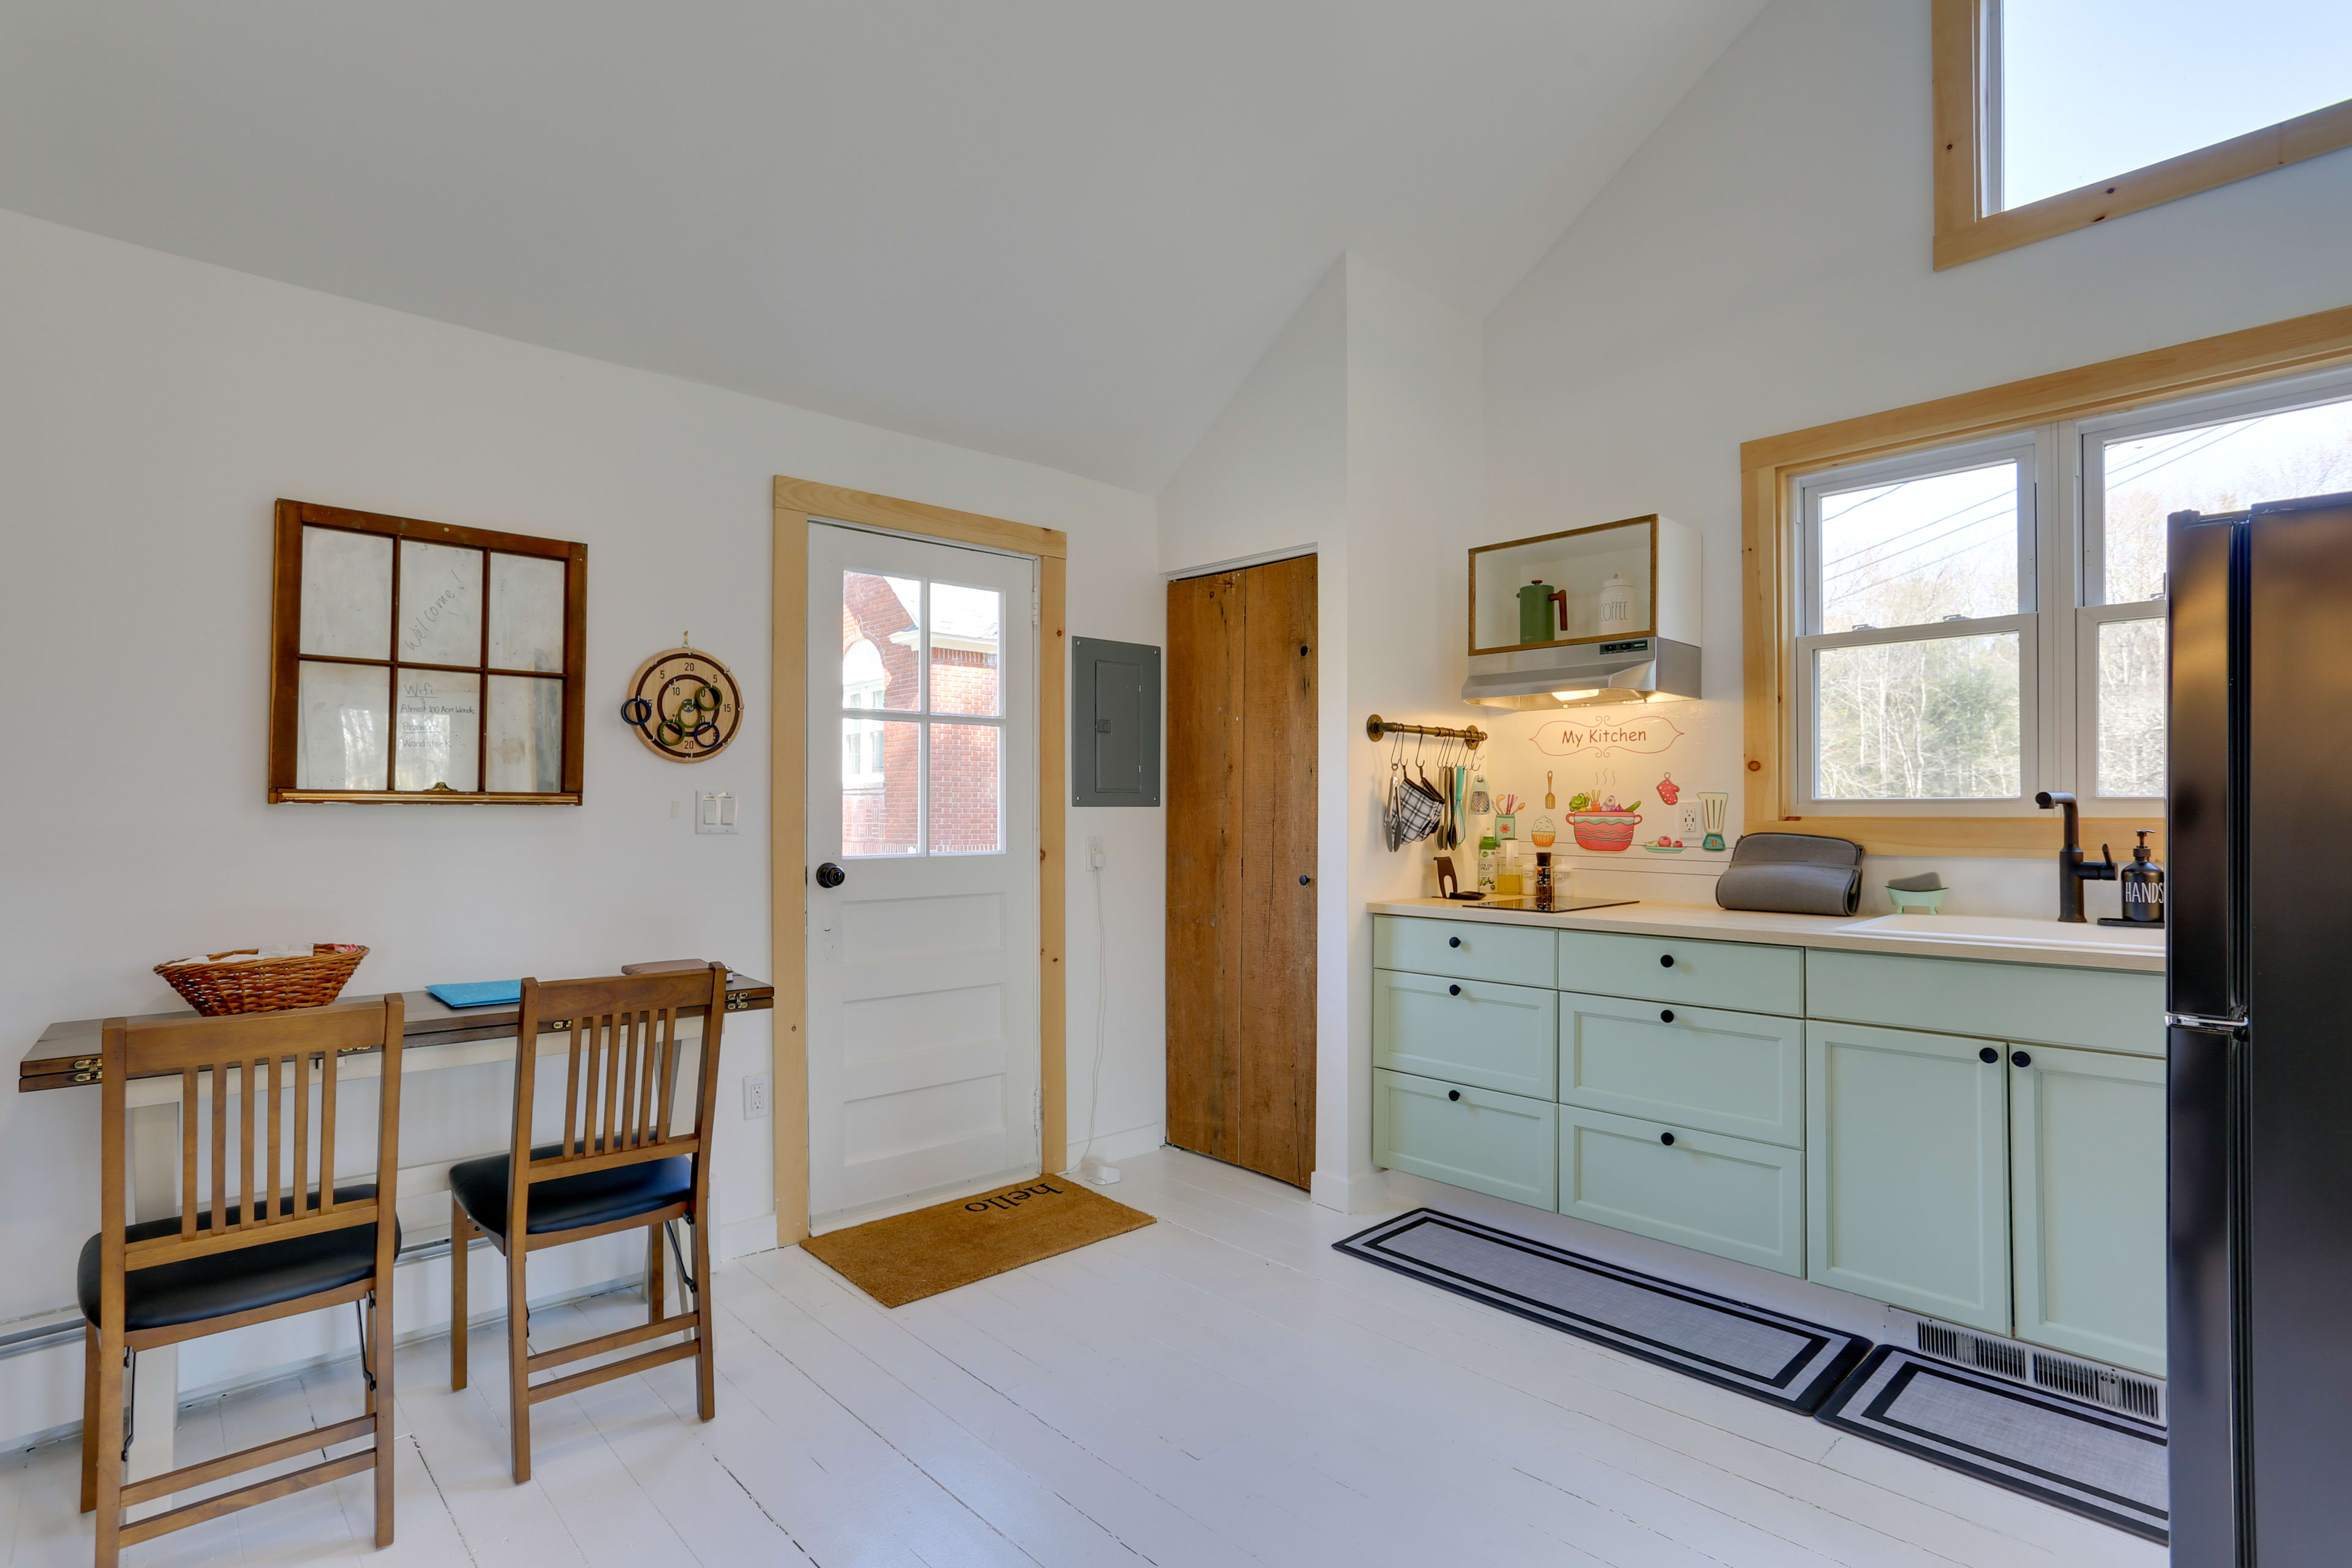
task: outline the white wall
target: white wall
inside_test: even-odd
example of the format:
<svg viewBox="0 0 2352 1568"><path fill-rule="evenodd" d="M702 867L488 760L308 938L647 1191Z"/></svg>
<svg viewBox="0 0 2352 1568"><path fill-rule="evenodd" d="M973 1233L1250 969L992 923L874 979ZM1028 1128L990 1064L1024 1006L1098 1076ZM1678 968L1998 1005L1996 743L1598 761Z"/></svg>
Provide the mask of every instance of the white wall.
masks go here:
<svg viewBox="0 0 2352 1568"><path fill-rule="evenodd" d="M1741 765L1738 450L1740 442L2352 302L2352 153L2339 153L1942 273L1932 271L1928 6L1864 0L1774 0L1486 323L1486 403L1490 506L1464 545L1660 510L1705 531L1706 701L1667 709L1695 735L1662 758L1577 758L1576 780L1614 765L1624 795L1649 797L1666 766L1683 789L1728 789L1737 815ZM2046 915L2054 895L2046 861L1945 860L1955 909ZM1546 761L1527 745L1528 721L1505 721L1495 752L1508 773L1539 783ZM1658 886L1651 868L1627 861L1587 886ZM1865 879L1880 909L1885 878L1936 862L1874 859ZM1666 898L1706 897L1703 879L1675 876ZM2093 884L2091 898L2113 905L2114 886Z"/></svg>
<svg viewBox="0 0 2352 1568"><path fill-rule="evenodd" d="M1380 833L1389 751L1365 738L1366 715L1457 725L1465 722L1452 668L1464 570L1446 520L1479 510L1479 340L1476 321L1351 256L1334 264L1161 497L1160 563L1173 576L1234 560L1310 548L1318 553L1319 647L1317 1200L1351 1208L1370 1168L1370 900L1420 892L1428 872L1425 854L1391 855Z"/></svg>
<svg viewBox="0 0 2352 1568"><path fill-rule="evenodd" d="M360 941L374 949L351 986L358 994L457 979L598 973L635 959L717 956L757 975L771 968L767 836L770 478L778 472L1067 530L1071 632L1160 642L1153 501L1094 481L320 295L0 212L0 644L18 679L17 723L0 754L0 1020L21 1057L48 1022L173 1005L155 962L257 940ZM586 804L579 808L267 806L263 797L272 500L279 496L587 542L591 564ZM97 1224L96 1093L0 1097L0 1249L16 1262L0 1286L0 1324L69 1304L74 1252ZM1155 1127L1160 1096L1160 812L1074 811L1072 842L1101 832L1110 849L1110 1052L1100 1121L1106 1130ZM713 762L687 769L652 757L612 714L635 662L688 631L744 680L751 710L738 743ZM720 1235L756 1244L770 1207L770 1124L738 1120L740 1076L768 1069L767 1016L730 1019L719 1139ZM1095 933L1087 875L1076 856L1069 874L1070 1127L1084 1131L1093 1046ZM0 1363L0 1433L37 1431L79 1415L79 1353L48 1352ZM481 1080L477 1124L410 1115L406 1157L451 1158L499 1145L504 1079ZM698 837L670 808L695 789L733 789L750 805L739 837Z"/></svg>

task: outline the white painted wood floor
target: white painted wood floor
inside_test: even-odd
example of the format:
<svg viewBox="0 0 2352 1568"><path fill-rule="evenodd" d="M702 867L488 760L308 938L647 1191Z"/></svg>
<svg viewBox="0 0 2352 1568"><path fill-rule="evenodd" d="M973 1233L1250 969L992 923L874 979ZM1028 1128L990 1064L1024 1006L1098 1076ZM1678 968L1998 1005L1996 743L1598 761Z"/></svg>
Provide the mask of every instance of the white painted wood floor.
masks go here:
<svg viewBox="0 0 2352 1568"><path fill-rule="evenodd" d="M130 1550L127 1564L596 1564L1050 1565L1611 1565L1614 1568L2017 1568L2162 1564L2161 1548L1738 1395L1530 1324L1331 1252L1328 1244L1370 1222L1315 1208L1293 1188L1167 1150L1130 1161L1111 1196L1158 1215L1160 1225L889 1312L795 1248L755 1256L719 1269L719 1417L697 1423L688 1363L539 1406L534 1481L518 1489L506 1477L501 1341L477 1339L478 1386L452 1394L442 1341L402 1353L397 1543L373 1552L366 1479L357 1477ZM0 1538L9 1568L90 1561L71 1443L7 1456L0 1479ZM349 1364L183 1412L183 1463L359 1411L358 1377ZM542 1316L542 1345L641 1321L641 1299L621 1292Z"/></svg>

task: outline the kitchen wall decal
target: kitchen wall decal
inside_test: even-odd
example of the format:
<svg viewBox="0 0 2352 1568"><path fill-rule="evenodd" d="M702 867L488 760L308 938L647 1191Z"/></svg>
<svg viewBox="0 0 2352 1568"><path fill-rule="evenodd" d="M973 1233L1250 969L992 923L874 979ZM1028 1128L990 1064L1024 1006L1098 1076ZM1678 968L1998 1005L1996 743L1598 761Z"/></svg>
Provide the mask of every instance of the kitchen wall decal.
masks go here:
<svg viewBox="0 0 2352 1568"><path fill-rule="evenodd" d="M1657 714L1596 721L1552 721L1543 723L1535 732L1534 742L1538 749L1550 756L1567 756L1589 752L1600 757L1623 752L1648 754L1664 752L1686 733L1670 719Z"/></svg>
<svg viewBox="0 0 2352 1568"><path fill-rule="evenodd" d="M1598 852L1622 852L1632 845L1634 829L1643 819L1639 813L1643 801L1637 800L1621 807L1615 796L1579 793L1569 801L1569 817L1572 833L1579 848Z"/></svg>

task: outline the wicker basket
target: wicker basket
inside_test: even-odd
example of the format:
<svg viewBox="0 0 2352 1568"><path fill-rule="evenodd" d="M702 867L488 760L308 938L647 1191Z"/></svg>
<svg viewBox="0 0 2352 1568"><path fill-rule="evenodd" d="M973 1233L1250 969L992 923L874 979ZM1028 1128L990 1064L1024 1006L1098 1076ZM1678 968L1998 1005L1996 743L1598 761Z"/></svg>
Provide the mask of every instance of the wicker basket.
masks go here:
<svg viewBox="0 0 2352 1568"><path fill-rule="evenodd" d="M207 962L163 964L154 968L200 1014L207 1016L264 1012L322 1005L333 1002L370 950L362 945L318 943L311 955L231 963L222 962L258 949L243 949L211 954Z"/></svg>

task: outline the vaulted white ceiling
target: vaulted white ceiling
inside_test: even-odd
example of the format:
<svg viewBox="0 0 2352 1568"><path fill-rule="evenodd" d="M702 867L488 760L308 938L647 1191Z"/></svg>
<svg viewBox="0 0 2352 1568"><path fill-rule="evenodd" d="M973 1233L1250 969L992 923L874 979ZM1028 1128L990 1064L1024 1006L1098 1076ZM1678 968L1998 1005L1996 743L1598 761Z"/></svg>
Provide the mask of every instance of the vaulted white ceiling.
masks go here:
<svg viewBox="0 0 2352 1568"><path fill-rule="evenodd" d="M1320 276L1346 249L1480 316L1517 281L1761 5L1762 0L15 0L0 9L0 206L267 277L1157 491Z"/></svg>

